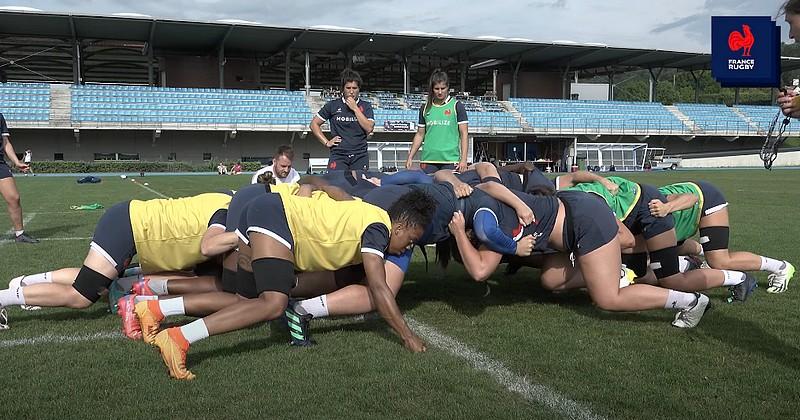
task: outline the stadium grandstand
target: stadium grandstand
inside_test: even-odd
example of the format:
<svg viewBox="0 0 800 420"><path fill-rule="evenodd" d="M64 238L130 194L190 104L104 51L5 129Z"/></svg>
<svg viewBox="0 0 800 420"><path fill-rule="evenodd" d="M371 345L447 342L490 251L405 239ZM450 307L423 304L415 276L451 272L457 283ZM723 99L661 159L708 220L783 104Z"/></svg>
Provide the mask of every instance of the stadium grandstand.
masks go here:
<svg viewBox="0 0 800 420"><path fill-rule="evenodd" d="M38 159L76 161L115 159L151 161L267 161L278 144L291 143L298 153L312 158L327 157L327 151L309 135L309 121L326 100L337 95L337 76L343 68L353 68L363 76L362 99L372 102L377 127L369 142L372 168L388 170L404 163L416 125L419 107L425 103L425 86L432 69L441 68L450 74L452 94L464 103L469 116L470 143L475 160L535 161L552 170L566 169L581 157L587 165L639 170L647 164L647 148L665 149L671 154L714 156L756 150L777 109L766 106L680 103L667 106L657 102L628 102L613 100L614 77L633 70L668 68L695 73L710 70L710 54L609 47L601 44L545 43L503 38L461 38L426 32L379 33L327 26L306 28L272 27L236 21L200 22L165 20L142 16L94 16L0 9L1 67L6 83L0 85L2 111L14 131L15 142L35 150ZM572 90L575 81L588 74L607 76L606 97L584 100ZM782 58L783 72L800 69L800 59ZM800 135L800 127L789 125L789 135ZM309 159L295 164L302 171L311 163ZM652 98L658 85L651 82Z"/></svg>

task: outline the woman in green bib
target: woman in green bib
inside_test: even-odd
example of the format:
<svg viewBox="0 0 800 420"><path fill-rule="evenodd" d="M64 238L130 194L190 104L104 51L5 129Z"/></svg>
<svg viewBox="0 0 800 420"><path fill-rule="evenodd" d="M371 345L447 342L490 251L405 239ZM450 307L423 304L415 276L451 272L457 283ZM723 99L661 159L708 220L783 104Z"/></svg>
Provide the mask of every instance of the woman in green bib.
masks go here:
<svg viewBox="0 0 800 420"><path fill-rule="evenodd" d="M658 189L669 201L652 200L649 204L651 213L657 217L673 216L678 241L683 243L682 252L694 255L704 255L710 268L725 270L758 271L769 272L767 293L784 293L795 272L795 267L787 261L779 260L745 251L730 251L729 246L730 227L727 201L722 192L713 184L703 181L674 183ZM699 230L698 241L691 240Z"/></svg>
<svg viewBox="0 0 800 420"><path fill-rule="evenodd" d="M406 169L411 169L413 158L424 142L420 164L421 169L427 173L433 173L441 169L453 169L463 173L467 168L468 131L468 121L466 111L463 103L449 96L449 80L446 73L438 69L433 72L430 78L427 101L424 107L420 108L418 129L413 139L406 165Z"/></svg>

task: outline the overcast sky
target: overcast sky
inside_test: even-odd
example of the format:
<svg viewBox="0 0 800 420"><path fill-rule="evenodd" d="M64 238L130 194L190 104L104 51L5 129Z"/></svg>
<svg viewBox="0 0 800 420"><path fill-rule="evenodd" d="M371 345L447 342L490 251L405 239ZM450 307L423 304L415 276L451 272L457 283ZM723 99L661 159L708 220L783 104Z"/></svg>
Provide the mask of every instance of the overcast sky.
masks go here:
<svg viewBox="0 0 800 420"><path fill-rule="evenodd" d="M715 15L751 15L775 17L784 0L664 0L658 1L636 0L494 0L479 2L475 0L404 0L385 1L371 0L335 1L307 0L292 1L258 0L114 0L110 1L88 0L38 0L13 2L0 0L0 5L33 7L44 11L83 14L139 13L159 18L206 21L237 19L278 26L307 27L314 25L331 25L360 28L366 31L393 32L410 30L444 33L462 37L474 37L490 35L512 38L524 38L541 42L560 40L601 43L617 47L634 47L696 52L710 52L710 16ZM782 37L787 40L787 26L783 24Z"/></svg>

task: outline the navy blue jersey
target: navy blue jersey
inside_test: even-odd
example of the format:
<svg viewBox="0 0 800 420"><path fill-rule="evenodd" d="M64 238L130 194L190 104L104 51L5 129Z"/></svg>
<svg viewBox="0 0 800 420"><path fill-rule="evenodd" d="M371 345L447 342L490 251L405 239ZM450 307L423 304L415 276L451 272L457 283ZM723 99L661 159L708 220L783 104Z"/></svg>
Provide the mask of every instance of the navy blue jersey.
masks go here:
<svg viewBox="0 0 800 420"><path fill-rule="evenodd" d="M0 161L4 161L4 148L7 138L10 134L6 121L2 113L0 113L0 136L3 138L0 138Z"/></svg>
<svg viewBox="0 0 800 420"><path fill-rule="evenodd" d="M368 193L363 197L363 201L381 208L387 211L401 196L415 189L424 191L434 199L437 205L430 225L425 230L421 238L416 243L421 245L437 243L450 237L448 225L457 209L455 196L451 185L447 183L437 184L391 185L379 187Z"/></svg>
<svg viewBox="0 0 800 420"><path fill-rule="evenodd" d="M337 145L330 149L332 153L344 154L367 153L367 133L361 126L358 121L354 112L350 109L342 98L329 101L323 106L317 114L320 119L329 122L332 137L339 136L342 141ZM368 101L358 100L357 105L368 120L374 121L374 115L372 107Z"/></svg>
<svg viewBox="0 0 800 420"><path fill-rule="evenodd" d="M513 192L526 204L530 207L533 212L536 219L534 223L524 227L520 237L529 235L533 235L535 241L534 251L549 251L549 238L553 230L558 212L559 204L558 199L554 196L546 196L529 194L521 192ZM516 219L516 213L509 206L502 206L510 209Z"/></svg>

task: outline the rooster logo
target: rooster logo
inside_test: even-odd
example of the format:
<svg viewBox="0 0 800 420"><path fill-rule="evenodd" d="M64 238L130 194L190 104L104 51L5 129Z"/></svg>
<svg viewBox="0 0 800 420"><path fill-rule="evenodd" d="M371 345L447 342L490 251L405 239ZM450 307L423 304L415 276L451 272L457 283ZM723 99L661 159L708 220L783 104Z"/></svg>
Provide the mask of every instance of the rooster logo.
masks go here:
<svg viewBox="0 0 800 420"><path fill-rule="evenodd" d="M451 115L451 111L448 109L444 111L445 116L449 116Z"/></svg>
<svg viewBox="0 0 800 420"><path fill-rule="evenodd" d="M728 44L731 51L736 51L743 49L742 57L750 57L751 48L754 43L755 39L749 25L742 24L743 34L735 30L730 33L728 39Z"/></svg>

